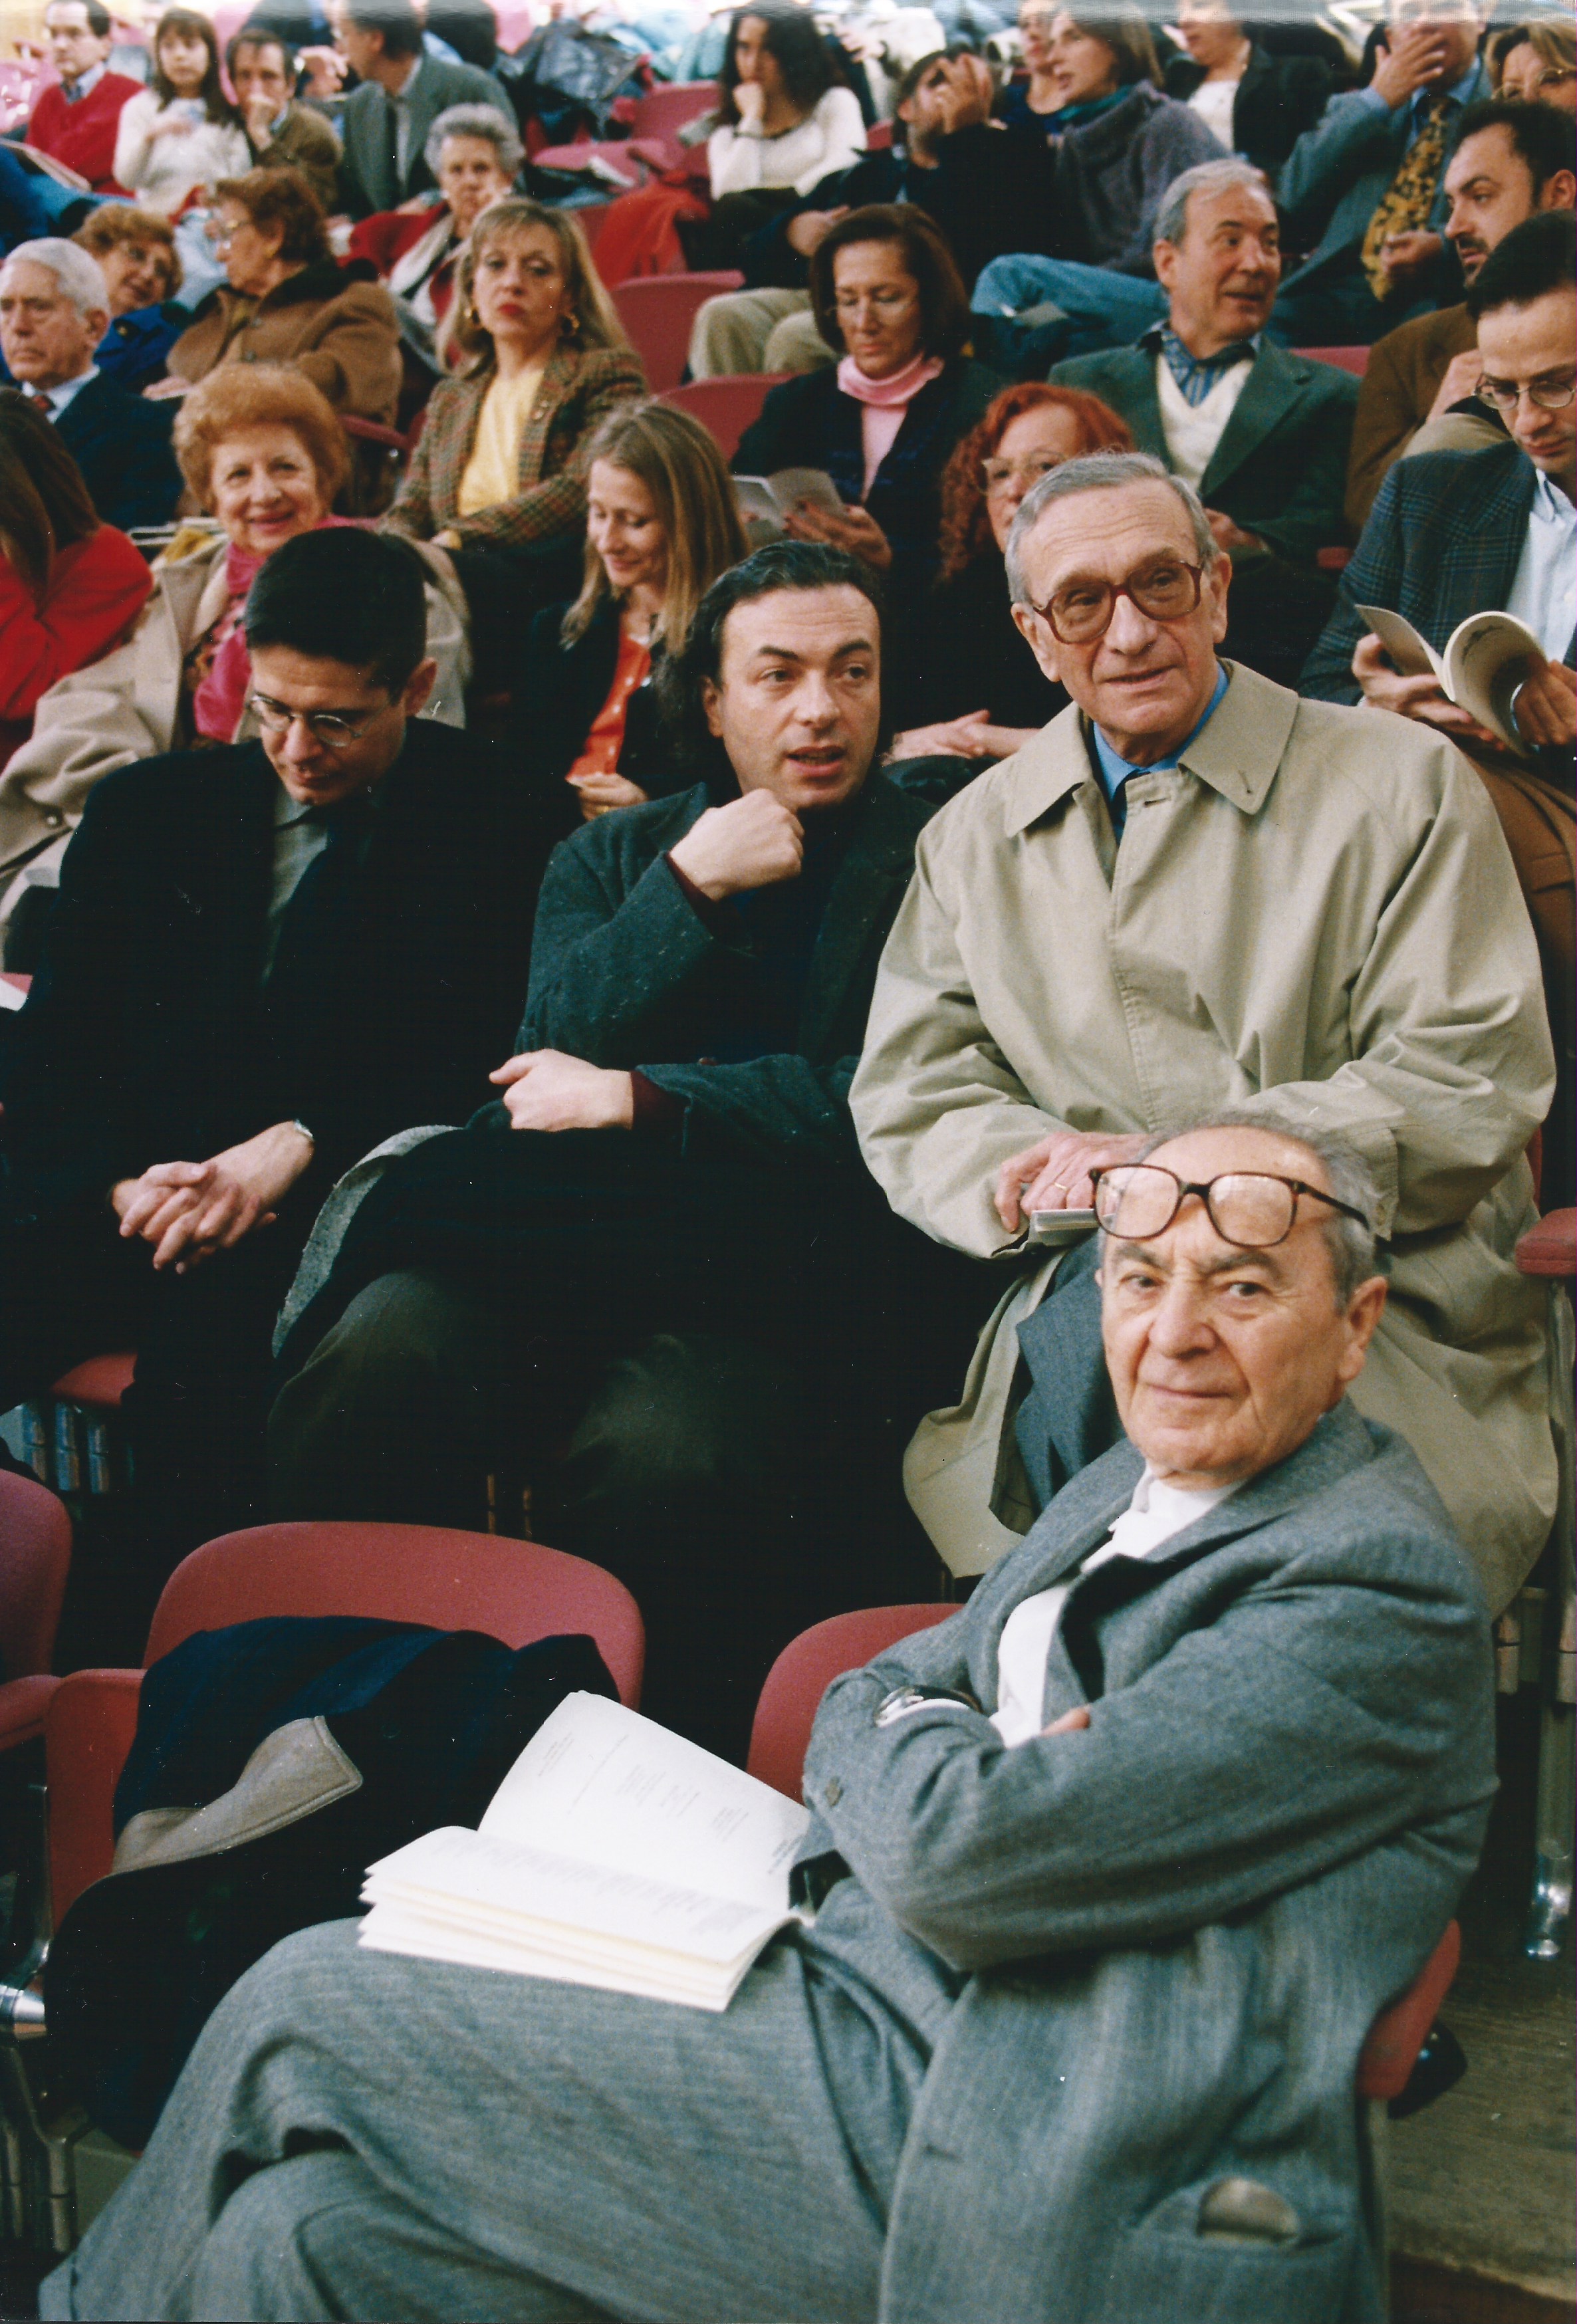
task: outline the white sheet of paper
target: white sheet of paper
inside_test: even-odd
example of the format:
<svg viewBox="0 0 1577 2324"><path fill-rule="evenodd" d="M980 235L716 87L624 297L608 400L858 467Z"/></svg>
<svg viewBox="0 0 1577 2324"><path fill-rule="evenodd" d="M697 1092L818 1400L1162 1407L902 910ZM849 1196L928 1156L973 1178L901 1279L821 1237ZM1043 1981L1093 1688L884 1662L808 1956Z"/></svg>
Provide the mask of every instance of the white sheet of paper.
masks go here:
<svg viewBox="0 0 1577 2324"><path fill-rule="evenodd" d="M788 1910L788 1872L810 1819L802 1806L669 1730L604 1698L574 1692L549 1717L499 1787L480 1824L483 1835L667 1883L780 1914Z"/></svg>

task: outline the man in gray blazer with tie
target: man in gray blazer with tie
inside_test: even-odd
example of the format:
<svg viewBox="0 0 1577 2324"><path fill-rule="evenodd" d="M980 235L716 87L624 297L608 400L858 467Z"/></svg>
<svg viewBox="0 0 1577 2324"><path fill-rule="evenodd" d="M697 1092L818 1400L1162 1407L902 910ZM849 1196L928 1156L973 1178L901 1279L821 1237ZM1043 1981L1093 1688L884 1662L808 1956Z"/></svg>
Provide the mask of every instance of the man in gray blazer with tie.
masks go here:
<svg viewBox="0 0 1577 2324"><path fill-rule="evenodd" d="M44 2317L659 2319L671 2324L1379 2324L1385 2304L1353 2076L1369 2024L1428 1958L1477 1857L1494 1782L1488 1613L1443 1510L1406 1445L1346 1402L1386 1295L1374 1267L1374 1186L1354 1152L1259 1122L1198 1127L1099 1176L1103 1344L1127 1440L1076 1476L956 1617L835 1683L820 1708L805 1771L811 1820L794 1878L816 1917L769 1947L723 2016L575 1986L357 1950L354 1923L318 1927L276 1948L210 2021L136 2172L41 2294Z"/></svg>
<svg viewBox="0 0 1577 2324"><path fill-rule="evenodd" d="M339 126L344 150L340 168L341 193L346 209L355 218L388 210L436 185L424 156L428 134L438 114L457 104L486 104L513 124L513 110L498 80L478 68L426 53L420 20L408 0L336 0L333 15L337 48L359 77L360 84L346 99Z"/></svg>

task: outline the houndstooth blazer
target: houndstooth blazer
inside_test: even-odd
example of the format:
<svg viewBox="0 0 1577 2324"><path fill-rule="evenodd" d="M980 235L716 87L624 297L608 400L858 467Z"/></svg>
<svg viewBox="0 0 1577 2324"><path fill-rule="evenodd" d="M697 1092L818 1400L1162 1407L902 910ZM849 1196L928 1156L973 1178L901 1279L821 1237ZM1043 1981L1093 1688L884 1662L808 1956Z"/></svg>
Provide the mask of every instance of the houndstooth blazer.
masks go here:
<svg viewBox="0 0 1577 2324"><path fill-rule="evenodd" d="M517 497L463 518L457 512L459 486L474 445L482 405L495 374L491 364L476 374L442 382L433 391L423 431L398 498L383 521L384 527L422 540L447 529L464 548L525 543L537 544L577 531L585 521L586 498L581 447L607 412L619 403L647 392L640 359L628 348L580 347L561 344L550 357L520 444Z"/></svg>
<svg viewBox="0 0 1577 2324"><path fill-rule="evenodd" d="M1399 612L1439 652L1459 623L1475 612L1505 608L1525 544L1536 477L1533 465L1513 442L1475 453L1425 453L1397 462L1387 475L1357 548L1342 576L1335 608L1301 676L1300 691L1307 697L1355 705L1361 692L1351 669L1353 651L1369 627L1356 608L1364 603ZM1568 643L1563 659L1572 663L1573 647Z"/></svg>

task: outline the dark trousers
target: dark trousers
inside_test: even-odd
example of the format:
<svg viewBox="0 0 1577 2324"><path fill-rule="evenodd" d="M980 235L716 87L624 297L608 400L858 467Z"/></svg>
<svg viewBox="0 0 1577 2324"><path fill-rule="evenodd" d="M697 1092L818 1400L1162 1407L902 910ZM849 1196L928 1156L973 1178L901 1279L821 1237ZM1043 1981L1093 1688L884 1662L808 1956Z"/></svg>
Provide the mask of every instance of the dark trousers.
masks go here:
<svg viewBox="0 0 1577 2324"><path fill-rule="evenodd" d="M712 1183L615 1132L494 1138L466 1134L482 1166L515 1167L536 1231L487 1264L390 1263L360 1288L305 1354L295 1347L269 1423L272 1513L479 1525L486 1475L529 1478L532 1534L618 1572L639 1600L648 1629L647 1711L712 1748L742 1755L756 1692L773 1655L800 1627L840 1609L934 1595L936 1562L901 1496L901 1451L921 1411L948 1394L990 1296L973 1268L897 1225L868 1188L849 1187L859 1215L827 1215L820 1238L807 1231L812 1210L742 1194L738 1172Z"/></svg>
<svg viewBox="0 0 1577 2324"><path fill-rule="evenodd" d="M1335 577L1310 566L1296 565L1274 554L1235 558L1228 606L1228 632L1221 650L1223 655L1296 692L1304 665L1323 630L1336 597Z"/></svg>
<svg viewBox="0 0 1577 2324"><path fill-rule="evenodd" d="M256 1521L262 1511L263 1444L272 1321L293 1273L309 1218L294 1234L284 1220L182 1276L153 1270L147 1244L121 1239L108 1204L0 1221L0 1410L45 1391L62 1371L88 1357L129 1348L138 1351L137 1373L123 1408L134 1464L135 1539L153 1589L189 1549L217 1533Z"/></svg>
<svg viewBox="0 0 1577 2324"><path fill-rule="evenodd" d="M1312 282L1283 290L1277 298L1268 327L1270 337L1293 348L1370 345L1416 314L1433 310L1435 300L1394 295L1381 301L1373 295L1355 250L1340 262L1329 264Z"/></svg>

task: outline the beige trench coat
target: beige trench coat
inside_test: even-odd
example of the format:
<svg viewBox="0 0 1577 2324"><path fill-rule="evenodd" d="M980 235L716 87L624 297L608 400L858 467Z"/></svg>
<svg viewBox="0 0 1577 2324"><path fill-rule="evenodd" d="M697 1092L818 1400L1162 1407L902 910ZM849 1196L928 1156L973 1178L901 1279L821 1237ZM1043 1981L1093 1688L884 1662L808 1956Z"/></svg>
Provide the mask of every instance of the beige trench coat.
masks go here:
<svg viewBox="0 0 1577 2324"><path fill-rule="evenodd" d="M1512 1246L1535 1213L1525 1149L1552 1100L1553 1060L1533 935L1497 819L1472 770L1446 744L1393 715L1305 701L1240 667L1180 768L1130 779L1126 834L1118 851L1075 707L954 799L920 835L916 875L884 951L852 1104L864 1157L897 1211L941 1242L1006 1263L1009 1285L980 1342L959 1406L927 1416L910 1445L904 1471L911 1502L954 1572L980 1572L1016 1542L1034 1516L1010 1425L1018 1402L1016 1329L1044 1296L1056 1264L1005 1234L991 1202L998 1166L1052 1130L1150 1132L1215 1108L1341 1132L1363 1152L1377 1178L1391 1252L1391 1298L1353 1402L1408 1438L1455 1519L1498 1609L1511 1597L1547 1536L1556 1494L1545 1358L1545 1288L1517 1275Z"/></svg>
<svg viewBox="0 0 1577 2324"><path fill-rule="evenodd" d="M8 919L26 885L58 885L58 864L93 786L111 770L178 746L184 656L226 608L227 542L221 539L155 570L155 589L130 638L103 659L57 681L38 703L32 734L12 756L0 778L0 923ZM465 724L464 688L471 673L465 602L447 556L418 546L428 567L428 649L438 661L438 678L425 715L457 727ZM244 739L256 732L248 709L234 739Z"/></svg>

